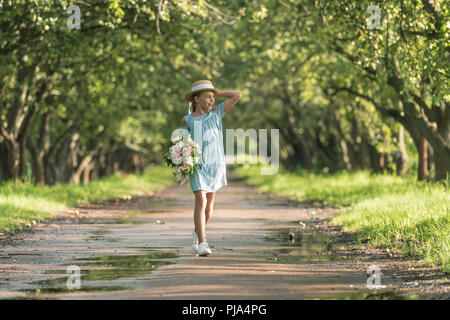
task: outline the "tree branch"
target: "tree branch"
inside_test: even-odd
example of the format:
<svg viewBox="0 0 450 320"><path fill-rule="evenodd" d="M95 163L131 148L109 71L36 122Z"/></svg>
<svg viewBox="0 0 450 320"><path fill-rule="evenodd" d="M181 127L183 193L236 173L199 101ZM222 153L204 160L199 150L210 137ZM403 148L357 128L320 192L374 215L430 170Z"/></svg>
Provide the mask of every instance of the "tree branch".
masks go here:
<svg viewBox="0 0 450 320"><path fill-rule="evenodd" d="M335 41L333 44L329 45L330 49L334 51L342 56L368 73L368 77L372 80L376 81L377 70L376 72L376 70L369 67L365 67L358 64L357 62L359 61L357 57L350 54L345 51L342 47L338 45L337 45Z"/></svg>
<svg viewBox="0 0 450 320"><path fill-rule="evenodd" d="M424 9L434 17L434 25L437 31L439 31L442 27L443 23L442 22L440 13L439 13L433 5L434 4L431 4L429 0L423 0L421 1L424 7Z"/></svg>

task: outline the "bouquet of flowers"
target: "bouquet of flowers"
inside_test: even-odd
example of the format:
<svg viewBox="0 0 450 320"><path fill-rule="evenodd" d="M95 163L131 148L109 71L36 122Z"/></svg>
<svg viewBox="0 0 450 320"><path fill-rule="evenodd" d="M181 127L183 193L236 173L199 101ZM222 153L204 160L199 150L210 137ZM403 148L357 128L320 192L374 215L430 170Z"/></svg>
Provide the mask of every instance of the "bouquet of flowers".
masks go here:
<svg viewBox="0 0 450 320"><path fill-rule="evenodd" d="M176 137L167 143L163 151L163 160L169 165L175 168L173 174L176 178L176 183L180 186L184 185L188 180L187 176L197 170L197 165L201 160L201 150L199 145L192 140L190 134L185 136Z"/></svg>

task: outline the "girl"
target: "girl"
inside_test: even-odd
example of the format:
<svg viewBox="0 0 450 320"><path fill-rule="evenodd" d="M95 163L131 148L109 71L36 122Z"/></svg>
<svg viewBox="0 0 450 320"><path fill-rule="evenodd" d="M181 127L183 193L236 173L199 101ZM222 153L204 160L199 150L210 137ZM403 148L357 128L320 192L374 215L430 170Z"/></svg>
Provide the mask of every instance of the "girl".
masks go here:
<svg viewBox="0 0 450 320"><path fill-rule="evenodd" d="M215 196L215 192L220 188L227 185L225 160L223 144L222 123L222 119L227 112L240 100L242 94L238 91L220 91L214 88L210 80L200 80L193 84L190 92L185 96L192 106L189 110L189 114L182 118L182 126L189 131L193 140L201 146L202 153L201 158L201 162L197 165L197 169L194 173L189 175L190 185L191 189L195 196L194 223L196 229L192 232L193 238L193 249L198 252L199 256L206 256L212 253L206 241L205 227L211 216L213 208ZM229 98L224 102L220 103L217 107L212 108L216 97L224 97Z"/></svg>

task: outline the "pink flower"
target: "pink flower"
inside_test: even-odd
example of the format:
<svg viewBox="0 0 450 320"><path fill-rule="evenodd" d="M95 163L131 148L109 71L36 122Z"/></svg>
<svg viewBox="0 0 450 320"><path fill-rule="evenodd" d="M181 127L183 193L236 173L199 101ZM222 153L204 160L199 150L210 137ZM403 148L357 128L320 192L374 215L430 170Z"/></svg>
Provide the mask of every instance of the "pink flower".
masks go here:
<svg viewBox="0 0 450 320"><path fill-rule="evenodd" d="M177 155L177 156L174 157L172 161L173 161L174 164L178 165L182 163L182 159L181 157Z"/></svg>
<svg viewBox="0 0 450 320"><path fill-rule="evenodd" d="M192 149L193 148L190 147L186 148L183 152L183 156L185 157L190 156Z"/></svg>
<svg viewBox="0 0 450 320"><path fill-rule="evenodd" d="M179 138L180 137L175 137L172 139L172 143L175 144L176 144Z"/></svg>

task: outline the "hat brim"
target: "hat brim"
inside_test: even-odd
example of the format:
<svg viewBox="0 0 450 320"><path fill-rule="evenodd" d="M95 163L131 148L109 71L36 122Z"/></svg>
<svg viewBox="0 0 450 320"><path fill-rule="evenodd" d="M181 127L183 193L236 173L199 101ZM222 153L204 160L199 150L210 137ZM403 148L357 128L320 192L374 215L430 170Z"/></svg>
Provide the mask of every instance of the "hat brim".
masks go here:
<svg viewBox="0 0 450 320"><path fill-rule="evenodd" d="M192 96L196 93L198 93L204 91L212 91L216 94L219 90L214 88L203 88L205 89L194 90L196 91L191 91L185 96L186 100L192 102Z"/></svg>

